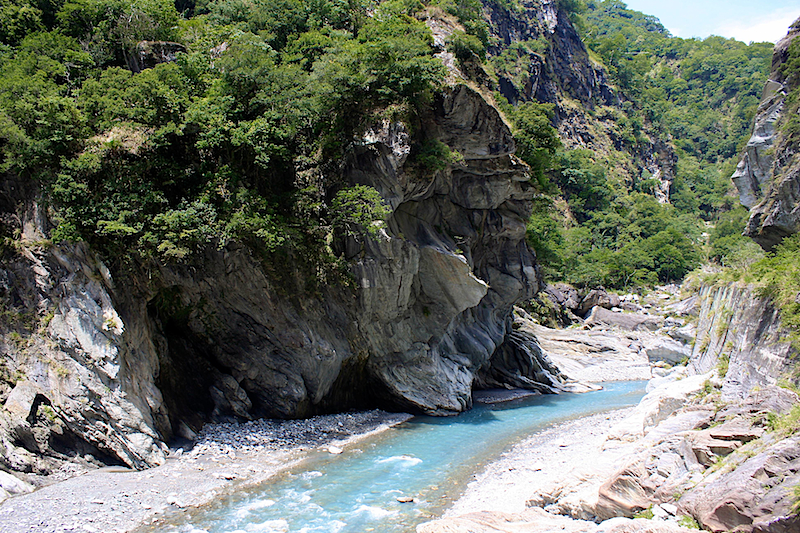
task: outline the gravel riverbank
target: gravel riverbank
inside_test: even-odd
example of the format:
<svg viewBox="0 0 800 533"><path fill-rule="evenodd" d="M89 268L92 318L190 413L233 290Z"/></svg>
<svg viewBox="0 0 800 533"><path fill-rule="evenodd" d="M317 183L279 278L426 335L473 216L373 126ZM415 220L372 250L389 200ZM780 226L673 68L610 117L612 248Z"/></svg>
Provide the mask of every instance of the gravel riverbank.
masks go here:
<svg viewBox="0 0 800 533"><path fill-rule="evenodd" d="M170 514L184 508L202 505L222 495L260 483L272 476L299 463L311 449L323 448L338 454L344 446L408 420L411 415L372 411L318 416L310 419L285 421L261 420L240 424L213 424L205 426L191 450L176 449L164 465L144 471L134 471L116 466L94 470L10 499L0 504L0 531L7 533L59 533L66 532L121 533L154 529Z"/></svg>
<svg viewBox="0 0 800 533"><path fill-rule="evenodd" d="M582 533L687 533L691 531L670 523L643 519L613 518L600 523L575 517L584 502L596 502L598 487L616 472L625 461L642 447L640 441L622 441L609 436L636 416L638 406L571 420L535 434L518 444L478 475L461 498L439 519L419 525L416 533ZM557 507L567 507L576 512L565 514Z"/></svg>
<svg viewBox="0 0 800 533"><path fill-rule="evenodd" d="M447 517L460 515L477 510L487 510L514 513L526 511L526 501L533 494L561 484L596 460L612 428L627 417L635 409L631 407L607 413L601 413L563 423L532 435L512 448L496 461L492 463L471 482L466 492L446 513Z"/></svg>

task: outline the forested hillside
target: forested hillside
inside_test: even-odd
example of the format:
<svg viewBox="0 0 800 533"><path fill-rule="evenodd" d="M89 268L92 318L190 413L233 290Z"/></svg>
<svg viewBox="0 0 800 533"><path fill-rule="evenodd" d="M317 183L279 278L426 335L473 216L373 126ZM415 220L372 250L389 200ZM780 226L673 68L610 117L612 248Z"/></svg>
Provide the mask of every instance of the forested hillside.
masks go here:
<svg viewBox="0 0 800 533"><path fill-rule="evenodd" d="M35 2L4 0L0 18L0 131L3 173L49 192L54 242L85 240L117 259L132 255L181 262L206 245L239 241L325 279L336 270L336 259L326 243L333 231L347 231L385 215L375 192L364 188L341 190L339 159L375 113L417 121L445 78L444 67L433 55L431 31L414 15L424 12L424 3L408 0L238 2L234 0L193 2L101 0ZM523 89L497 96L516 129L520 156L530 164L543 195L529 227L529 237L551 279L621 288L678 280L706 259L726 263L753 252L739 235L746 214L731 193L730 175L749 129L769 65L771 43L746 44L718 37L702 40L673 38L655 18L630 10L617 0L557 3L574 22L595 61L608 71L617 101L572 101L568 86L560 99L535 94L519 97L528 81L523 61L546 56L553 46L543 27L535 39L498 44L476 0L430 2L458 19L465 29L452 34L448 45L468 75L471 62L481 63L497 88L510 84ZM576 143L577 136L560 127L563 145L546 122L558 126L571 107L588 105L589 124L609 131L605 143ZM425 171L456 155L420 134L414 137L411 162ZM664 172L642 163L648 150L668 161ZM513 14L524 10L520 2L488 3L489 7ZM153 61L159 54L175 61Z"/></svg>
<svg viewBox="0 0 800 533"><path fill-rule="evenodd" d="M547 280L630 290L678 280L707 260L746 267L763 252L740 235L746 218L728 179L747 136L769 67L771 45L671 38L658 22L612 1L540 0L207 0L0 0L0 353L0 464L41 474L76 453L140 467L163 462L169 438L193 435L205 422L268 417L301 417L368 405L448 416L469 409L476 389L518 387L544 392L563 390L566 380L513 324L514 305L531 300ZM792 308L796 285L774 284L795 246L761 263L766 287ZM797 121L786 120L785 134L796 139ZM796 46L786 63L796 65Z"/></svg>
<svg viewBox="0 0 800 533"><path fill-rule="evenodd" d="M335 261L324 242L334 229L348 231L386 215L374 190L358 188L341 191L339 164L344 151L375 112L414 121L442 81L444 68L434 57L429 29L412 16L423 4L406 1L296 1L174 3L170 0L85 0L30 3L20 0L3 0L0 25L0 146L3 172L24 184L43 188L50 202L53 242L86 240L112 260L155 257L168 262L186 260L204 246L239 241L277 260L291 258L291 266L324 276ZM442 147L414 138L419 165L436 164Z"/></svg>
<svg viewBox="0 0 800 533"><path fill-rule="evenodd" d="M12 407L0 410L0 464L44 473L64 450L140 467L164 461L168 439L198 431L205 422L270 417L294 418L364 406L384 406L446 416L470 408L473 388L513 385L552 393L565 378L511 334L513 305L531 297L542 287L537 262L524 236L535 193L529 170L514 154L519 146L488 92L465 79L454 65L454 52L468 61L490 41L480 2L352 1L324 0L224 1L193 5L159 1L80 0L49 4L5 1L0 72L0 207L3 243L0 275L0 402ZM546 114L530 115L550 143L557 140ZM550 150L533 137L522 150ZM566 19L556 25L574 33Z"/></svg>
<svg viewBox="0 0 800 533"><path fill-rule="evenodd" d="M559 151L551 178L556 191L551 191L550 217L533 217L530 228L531 237L552 278L583 285L601 284L619 288L678 280L705 260L734 264L759 254L758 247L741 236L748 212L740 206L730 179L750 130L769 69L772 52L772 43L745 43L714 36L702 40L674 38L654 17L627 9L620 0L589 1L572 16L594 60L606 67L622 101L613 109L598 106L589 115L600 121L612 114L617 131L611 147ZM672 163L672 176L638 165L619 176L632 154L634 158L650 143L667 152ZM564 197L566 207L557 200Z"/></svg>

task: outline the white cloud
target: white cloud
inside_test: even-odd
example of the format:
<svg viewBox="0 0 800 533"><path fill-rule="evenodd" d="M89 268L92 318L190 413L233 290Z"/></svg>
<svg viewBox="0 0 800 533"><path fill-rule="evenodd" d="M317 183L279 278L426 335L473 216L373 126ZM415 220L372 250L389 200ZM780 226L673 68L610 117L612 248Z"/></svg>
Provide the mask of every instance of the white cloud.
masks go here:
<svg viewBox="0 0 800 533"><path fill-rule="evenodd" d="M800 15L800 9L781 9L761 17L757 17L749 21L729 20L718 25L712 32L714 34L736 39L747 43L752 42L776 42L786 35L789 27Z"/></svg>

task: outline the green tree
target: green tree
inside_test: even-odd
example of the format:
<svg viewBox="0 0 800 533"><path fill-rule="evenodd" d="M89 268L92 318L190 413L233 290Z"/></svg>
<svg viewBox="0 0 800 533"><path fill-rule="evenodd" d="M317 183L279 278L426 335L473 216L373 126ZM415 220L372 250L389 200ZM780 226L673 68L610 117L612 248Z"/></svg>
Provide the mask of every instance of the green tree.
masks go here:
<svg viewBox="0 0 800 533"><path fill-rule="evenodd" d="M384 202L378 191L372 187L363 185L356 186L340 190L335 196L331 205L333 227L342 230L350 236L364 231L373 236L377 235L385 220L391 212Z"/></svg>
<svg viewBox="0 0 800 533"><path fill-rule="evenodd" d="M558 134L551 124L554 108L553 104L543 104L535 102L526 102L516 106L502 105L503 110L512 123L514 136L517 146L516 154L530 166L532 176L543 190L548 190L550 186L547 177L547 173L554 165L554 157L561 144Z"/></svg>

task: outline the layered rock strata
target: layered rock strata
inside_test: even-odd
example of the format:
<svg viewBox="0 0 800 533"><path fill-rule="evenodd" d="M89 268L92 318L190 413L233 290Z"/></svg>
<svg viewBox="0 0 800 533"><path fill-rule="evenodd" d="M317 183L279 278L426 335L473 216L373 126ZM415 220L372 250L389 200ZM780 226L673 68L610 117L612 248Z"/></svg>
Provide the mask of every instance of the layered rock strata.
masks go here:
<svg viewBox="0 0 800 533"><path fill-rule="evenodd" d="M531 324L544 349L568 376L589 379L585 373L608 376L613 366L631 369L655 359L646 397L598 436L594 419L563 434L552 428L554 445L521 446L517 463L514 452L477 479L452 514L420 527L421 532L495 531L499 532L560 530L593 533L610 530L683 532L693 522L712 532L726 531L787 533L800 527L792 493L800 482L800 445L796 430L779 421L797 408L798 394L777 385L798 380L795 369L799 359L773 306L747 286L702 287L698 293L680 301L662 300L658 311L665 315L660 339L651 332L594 326L588 330L552 330ZM671 368L663 363L690 355L688 365ZM496 490L515 494L514 505L492 495ZM545 452L549 458L547 467L540 460ZM523 506L520 491L528 498ZM467 509L479 511L460 516ZM646 515L652 520L634 519Z"/></svg>
<svg viewBox="0 0 800 533"><path fill-rule="evenodd" d="M744 398L754 388L777 384L783 377L792 372L799 360L796 351L789 340L789 331L781 324L778 309L770 300L758 296L753 287L733 285L705 286L699 290L700 309L689 367L693 372L701 374L708 372L722 363L726 368L724 393L727 399Z"/></svg>
<svg viewBox="0 0 800 533"><path fill-rule="evenodd" d="M406 163L412 148L407 126L399 122L379 122L356 145L342 168L345 181L375 186L392 210L387 225L376 238L348 238L341 246L355 283L322 285L316 292L294 293L271 272L272 267L243 247L208 248L198 260L183 265L141 264L112 273L86 246L56 247L42 245L49 224L45 215L28 196L18 224L22 237L17 249L5 251L2 294L7 311L19 319L2 324L6 384L0 396L3 403L0 459L6 468L40 474L50 473L67 459L87 466L117 462L138 468L162 463L167 453L165 442L174 437L192 438L204 421L266 417L302 417L325 411L377 404L433 414L454 414L470 407L475 385L520 386L548 392L558 390L562 378L541 356L532 338L516 335L510 342L512 305L539 290L536 259L523 240L533 194L525 164L515 158L512 134L498 112L476 91L459 84L440 94L422 125L424 138L446 144L453 158L434 172Z"/></svg>
<svg viewBox="0 0 800 533"><path fill-rule="evenodd" d="M472 383L477 372L486 368L496 349L503 343L511 328L510 312L514 303L535 293L539 289L535 259L524 242L525 222L530 213L533 191L529 185L526 165L513 156L515 146L509 129L497 112L476 92L462 84L442 96L435 105L436 116L427 135L443 141L458 158L451 167L430 177L421 177L401 170L408 150L402 143L407 138L401 126L387 123L372 136L386 141L364 145L354 153L349 172L352 182L374 186L391 204L394 210L384 239L368 244L367 258L357 261L354 269L360 285L359 300L364 314L359 321L359 329L375 353L367 367L402 405L435 413L458 412L470 405ZM384 301L388 294L398 300ZM495 359L500 366L508 360ZM504 369L519 373L518 368Z"/></svg>
<svg viewBox="0 0 800 533"><path fill-rule="evenodd" d="M788 51L791 44L800 33L800 19L792 25L788 35L776 44L773 55L772 70L764 89L763 96L755 117L753 133L732 179L739 191L741 204L750 209L750 218L744 233L768 251L787 236L800 231L800 161L796 139L787 133L782 125L792 117L787 116L787 95L796 88L800 76L786 72L784 67L789 57Z"/></svg>

